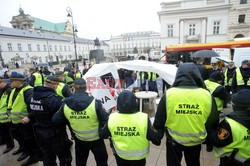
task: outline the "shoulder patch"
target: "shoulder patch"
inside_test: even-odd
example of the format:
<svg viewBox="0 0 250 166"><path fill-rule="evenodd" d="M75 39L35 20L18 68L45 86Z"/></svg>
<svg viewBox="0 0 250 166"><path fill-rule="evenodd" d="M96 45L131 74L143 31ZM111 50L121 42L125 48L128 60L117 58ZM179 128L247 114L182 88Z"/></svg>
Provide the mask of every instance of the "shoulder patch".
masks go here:
<svg viewBox="0 0 250 166"><path fill-rule="evenodd" d="M227 138L230 134L226 129L222 128L221 127L218 133L218 138L221 140L223 140Z"/></svg>

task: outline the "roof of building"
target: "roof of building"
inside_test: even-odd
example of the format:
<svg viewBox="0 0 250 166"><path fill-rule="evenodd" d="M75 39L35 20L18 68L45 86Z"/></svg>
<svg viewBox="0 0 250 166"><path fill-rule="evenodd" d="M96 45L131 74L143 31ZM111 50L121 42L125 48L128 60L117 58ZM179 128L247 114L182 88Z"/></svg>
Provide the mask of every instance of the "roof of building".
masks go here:
<svg viewBox="0 0 250 166"><path fill-rule="evenodd" d="M34 22L34 25L35 29L38 29L50 31L60 33L65 31L66 23L67 22L59 23L53 23L39 18L33 17L32 18Z"/></svg>
<svg viewBox="0 0 250 166"><path fill-rule="evenodd" d="M142 32L138 32L126 33L122 34L122 36L126 36L137 37L141 37L153 35L160 35L160 33L159 32L149 31L140 31Z"/></svg>
<svg viewBox="0 0 250 166"><path fill-rule="evenodd" d="M0 26L0 35L7 36L20 37L33 38L49 40L65 41L70 42L72 41L72 37L65 36L61 35L51 34L43 32L36 31L30 30L23 30L6 27ZM93 44L94 46L94 40L87 39L81 38L76 37L76 42L78 43L89 44ZM100 40L101 45L106 45L108 44Z"/></svg>

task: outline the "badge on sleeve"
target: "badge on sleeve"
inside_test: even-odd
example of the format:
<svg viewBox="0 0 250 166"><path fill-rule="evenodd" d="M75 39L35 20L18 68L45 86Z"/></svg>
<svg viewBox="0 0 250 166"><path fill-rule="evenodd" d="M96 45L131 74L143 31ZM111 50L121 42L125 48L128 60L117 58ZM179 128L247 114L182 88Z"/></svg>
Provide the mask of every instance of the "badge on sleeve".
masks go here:
<svg viewBox="0 0 250 166"><path fill-rule="evenodd" d="M222 128L221 127L218 133L218 138L221 140L223 140L227 138L230 134L226 129Z"/></svg>

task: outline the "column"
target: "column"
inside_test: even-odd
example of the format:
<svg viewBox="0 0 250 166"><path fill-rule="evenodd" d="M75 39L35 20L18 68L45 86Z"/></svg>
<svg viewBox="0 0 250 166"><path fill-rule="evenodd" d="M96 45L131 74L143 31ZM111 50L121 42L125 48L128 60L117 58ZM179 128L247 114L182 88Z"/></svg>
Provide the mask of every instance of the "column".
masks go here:
<svg viewBox="0 0 250 166"><path fill-rule="evenodd" d="M207 20L205 18L203 19L202 20L202 25L201 38L201 43L206 43L206 35L207 31L206 33L207 26L206 28L207 24Z"/></svg>
<svg viewBox="0 0 250 166"><path fill-rule="evenodd" d="M182 20L180 20L179 33L179 41L180 39L179 43L182 44L184 43L184 21Z"/></svg>

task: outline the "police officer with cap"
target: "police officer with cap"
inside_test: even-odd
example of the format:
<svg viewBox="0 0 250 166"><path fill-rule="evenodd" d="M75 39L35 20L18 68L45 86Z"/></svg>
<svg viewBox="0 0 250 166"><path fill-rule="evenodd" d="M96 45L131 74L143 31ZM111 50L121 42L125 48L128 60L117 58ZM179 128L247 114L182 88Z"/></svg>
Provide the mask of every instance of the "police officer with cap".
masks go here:
<svg viewBox="0 0 250 166"><path fill-rule="evenodd" d="M7 100L9 93L10 95L11 90L10 83L7 81L10 81L4 78L5 77L0 77L0 136L6 145L6 148L3 153L4 154L12 150L14 146L13 138L12 137L10 133L10 125L9 118L7 114Z"/></svg>
<svg viewBox="0 0 250 166"><path fill-rule="evenodd" d="M227 68L224 73L224 85L227 92L229 93L233 90L231 90L232 82L235 70L236 70L236 68L233 61L230 61L228 65L227 64Z"/></svg>
<svg viewBox="0 0 250 166"><path fill-rule="evenodd" d="M63 97L64 99L72 95L72 93L69 86L66 84L64 82L65 79L64 74L62 71L57 71L55 74L58 79L59 79L59 83L57 87L56 92L59 96Z"/></svg>
<svg viewBox="0 0 250 166"><path fill-rule="evenodd" d="M59 79L54 76L48 76L45 82L44 86L36 86L33 91L33 93L30 97L28 101L28 107L29 115L23 119L23 124L27 124L31 121L34 125L35 131L40 145L43 150L44 158L43 162L44 166L49 166L56 165L56 156L59 158L60 164L64 166L67 165L71 165L71 158L66 155L70 153L70 149L65 146L61 134L62 132L60 126L55 126L52 122L52 118L55 112L61 107L62 101L62 97L58 96L55 91L58 85Z"/></svg>
<svg viewBox="0 0 250 166"><path fill-rule="evenodd" d="M108 113L105 112L100 101L88 95L86 91L86 82L83 78L79 78L74 81L73 85L75 93L70 97L65 99L64 103L60 109L53 117L53 122L57 124L70 122L69 123L75 135L75 146L76 162L76 166L86 165L90 150L94 155L96 162L97 166L107 166L107 161L108 157L105 145L103 139L100 139L98 132L99 127L104 126L108 118Z"/></svg>
<svg viewBox="0 0 250 166"><path fill-rule="evenodd" d="M119 112L111 114L107 123L104 128L100 132L100 137L107 139L111 136L112 141L112 145L114 149L116 161L118 166L144 166L146 163L146 158L149 154L150 145L149 141L152 141L155 145L160 145L160 141L163 136L163 131L158 132L155 130L153 128L147 114L145 113L139 112L137 107L135 94L129 91L125 90L120 93L118 97L117 104Z"/></svg>
<svg viewBox="0 0 250 166"><path fill-rule="evenodd" d="M235 93L241 90L242 89L250 89L250 62L248 60L244 60L242 61L242 65L241 67L236 69L235 72L232 82L232 91Z"/></svg>
<svg viewBox="0 0 250 166"><path fill-rule="evenodd" d="M13 125L12 133L13 137L17 140L21 148L16 151L12 153L15 154L19 153L23 151L22 155L16 160L20 161L24 159L30 154L30 158L25 162L21 164L23 165L20 166L27 166L33 163L34 163L38 162L41 152L36 142L31 124L22 124L22 119L28 115L27 106L28 102L28 98L32 95L33 88L25 82L25 77L21 74L16 72L12 72L10 80L11 80L11 87L13 88L10 94L8 102L8 113L10 117L10 119Z"/></svg>
<svg viewBox="0 0 250 166"><path fill-rule="evenodd" d="M239 166L243 165L248 166L250 165L250 99L249 101L250 95L250 90L246 89L242 89L242 90L238 92L232 96L232 100L233 112L229 113L224 120L221 121L217 130L211 133L209 137L209 141L214 145L214 149L213 154L214 152L215 157L220 158L220 166Z"/></svg>
<svg viewBox="0 0 250 166"><path fill-rule="evenodd" d="M31 75L30 76L30 80L29 82L30 86L34 87L37 86L42 86L44 83L44 78L43 74L39 72L39 70L34 69L36 68L30 68L30 69L29 71Z"/></svg>

